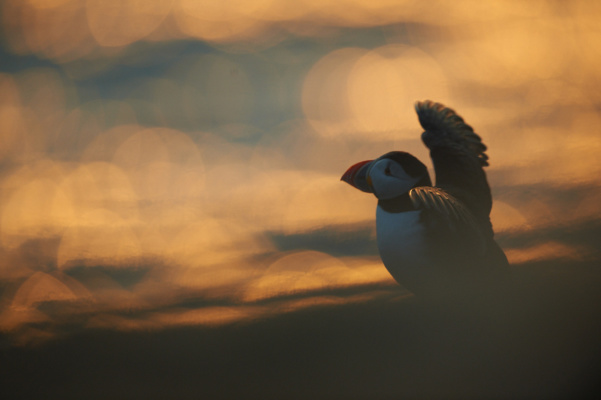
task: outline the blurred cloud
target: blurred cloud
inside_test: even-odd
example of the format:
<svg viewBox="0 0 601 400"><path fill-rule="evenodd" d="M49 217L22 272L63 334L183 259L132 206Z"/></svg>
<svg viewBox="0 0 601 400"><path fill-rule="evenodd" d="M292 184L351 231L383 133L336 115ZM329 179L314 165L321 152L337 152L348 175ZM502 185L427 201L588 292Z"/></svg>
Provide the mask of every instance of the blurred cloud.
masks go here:
<svg viewBox="0 0 601 400"><path fill-rule="evenodd" d="M361 268L348 268L343 261L326 254L314 251L302 251L283 255L274 262L266 269L261 277L251 282L243 298L247 301L254 301L261 299L299 292L352 285L378 283L391 281L390 277L380 266L377 262Z"/></svg>
<svg viewBox="0 0 601 400"><path fill-rule="evenodd" d="M601 172L598 52L601 35L597 22L601 9L584 1L561 5L549 1L455 4L438 1L426 7L413 1L275 1L196 2L187 0L143 1L8 0L2 3L2 60L0 74L0 331L25 344L57 337L65 326L90 329L140 330L192 325L215 326L265 318L304 309L408 296L389 276L377 257L373 227L375 200L340 183L340 175L351 164L399 148L430 162L413 108L414 101L430 98L455 108L483 138L492 161L488 173L495 198L492 221L512 263L521 267L542 261L587 259L593 257L584 225L598 220L601 194L597 178ZM578 231L579 244L555 231Z"/></svg>
<svg viewBox="0 0 601 400"><path fill-rule="evenodd" d="M557 54L557 48L568 48L561 22L557 18L521 20L517 19L480 22L478 26L487 28L478 30L473 26L456 29L455 34L467 40L457 41L455 45L440 47L442 61L454 78L481 84L505 87L513 87L539 79L548 79L558 76L567 66L571 54L564 52Z"/></svg>
<svg viewBox="0 0 601 400"><path fill-rule="evenodd" d="M364 140L409 139L415 137L415 126L412 108L416 98L436 98L443 102L449 103L448 84L442 70L434 59L420 49L398 44L391 44L371 50L352 48L339 49L327 55L314 65L305 82L303 93L303 104L306 117L317 131L327 136L350 135L357 134Z"/></svg>
<svg viewBox="0 0 601 400"><path fill-rule="evenodd" d="M536 261L564 259L573 260L577 260L582 259L585 253L584 249L573 246L567 246L561 243L555 242L548 242L524 249L509 249L506 253L509 262L513 264L517 264Z"/></svg>
<svg viewBox="0 0 601 400"><path fill-rule="evenodd" d="M174 2L167 0L142 2L134 0L127 0L116 3L109 3L98 0L86 0L85 5L86 15L90 32L99 45L109 47L125 46L142 39L146 37L158 27L168 15Z"/></svg>

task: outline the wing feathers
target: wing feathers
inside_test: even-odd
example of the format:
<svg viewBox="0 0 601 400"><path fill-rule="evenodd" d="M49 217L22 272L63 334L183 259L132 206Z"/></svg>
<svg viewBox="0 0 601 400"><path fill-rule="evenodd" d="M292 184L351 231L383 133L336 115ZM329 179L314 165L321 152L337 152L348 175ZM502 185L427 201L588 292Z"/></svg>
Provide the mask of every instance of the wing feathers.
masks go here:
<svg viewBox="0 0 601 400"><path fill-rule="evenodd" d="M458 200L441 189L434 187L418 187L413 189L409 192L409 196L413 205L417 209L427 209L445 217L455 225L456 224L467 226L474 232L480 232L480 227L472 213Z"/></svg>
<svg viewBox="0 0 601 400"><path fill-rule="evenodd" d="M476 157L482 166L488 166L488 157L484 152L488 149L481 140L480 136L474 132L473 128L464 122L463 118L456 114L454 110L448 108L441 104L427 100L415 103L415 109L418 115L419 121L425 131L422 138L427 147L431 149L433 146L442 145L461 148Z"/></svg>

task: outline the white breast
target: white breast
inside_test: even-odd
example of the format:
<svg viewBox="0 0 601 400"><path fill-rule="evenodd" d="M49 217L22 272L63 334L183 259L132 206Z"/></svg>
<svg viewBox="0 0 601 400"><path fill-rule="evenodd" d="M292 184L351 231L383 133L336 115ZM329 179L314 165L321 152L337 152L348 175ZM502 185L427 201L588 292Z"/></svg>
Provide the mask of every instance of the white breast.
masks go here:
<svg viewBox="0 0 601 400"><path fill-rule="evenodd" d="M419 222L421 211L411 211L399 213L388 213L378 205L376 215L377 237L378 247L382 261L393 277L401 284L411 290L411 286L420 285L428 281L432 272L430 256L425 241L425 229Z"/></svg>

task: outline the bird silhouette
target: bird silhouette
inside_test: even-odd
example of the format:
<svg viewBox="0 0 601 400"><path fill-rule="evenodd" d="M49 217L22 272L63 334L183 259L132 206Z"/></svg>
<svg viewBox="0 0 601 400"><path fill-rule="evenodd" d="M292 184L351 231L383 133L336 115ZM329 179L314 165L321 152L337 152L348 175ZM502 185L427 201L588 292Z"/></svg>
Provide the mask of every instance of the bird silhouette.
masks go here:
<svg viewBox="0 0 601 400"><path fill-rule="evenodd" d="M433 186L426 166L411 154L400 151L391 151L374 160L363 161L350 166L341 179L358 189L375 195L378 200L376 215L377 244L382 261L394 279L418 297L433 299L486 294L509 282L509 266L505 254L495 241L491 222L492 196L483 167L488 166L487 148L476 133L454 110L428 100L416 103L415 107L421 126L425 129L420 138L429 149L436 176L436 185Z"/></svg>

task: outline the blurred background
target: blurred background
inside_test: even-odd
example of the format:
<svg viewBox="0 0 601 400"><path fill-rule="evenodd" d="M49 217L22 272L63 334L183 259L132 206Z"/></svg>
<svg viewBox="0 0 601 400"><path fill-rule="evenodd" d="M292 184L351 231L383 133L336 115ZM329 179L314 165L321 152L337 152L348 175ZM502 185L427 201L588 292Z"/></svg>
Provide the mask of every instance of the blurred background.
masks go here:
<svg viewBox="0 0 601 400"><path fill-rule="evenodd" d="M174 341L193 342L191 329L206 340L194 353L218 371L201 379L206 394L235 394L235 389L218 384L231 378L218 350L234 346L265 374L247 380L246 393L335 398L347 395L385 397L457 394L530 396L566 394L590 389L592 366L599 365L599 240L601 236L601 131L601 4L590 1L498 1L300 0L204 1L182 0L2 0L0 6L0 330L7 374L15 385L48 373L54 362L101 342L125 355L133 337L150 337L148 346L132 350L131 359L170 342L175 332L187 332ZM455 355L456 340L467 346L466 333L449 333L446 319L430 316L442 338L421 335L423 315L409 293L393 281L381 264L375 244L375 199L339 182L347 166L394 149L408 151L432 168L413 107L415 100L437 100L457 110L489 146L490 166L487 171L494 197L493 226L511 264L522 297L507 314L526 309L517 319L502 319L493 331L513 341ZM475 384L476 365L461 363L462 379L437 366L441 358L428 356L432 342L446 361L488 351L517 357L503 363L509 384ZM388 375L364 373L360 366L379 364L378 351L398 355L386 371L404 371L413 383ZM345 331L372 325L377 332L345 338L358 353L327 352ZM308 365L330 378L305 380L289 363L298 359L299 342ZM45 393L69 397L79 390L47 377ZM409 374L400 360L426 365L424 375ZM373 349L374 342L395 343L400 334L408 347ZM364 377L366 387L335 383L354 375ZM280 385L258 385L277 369ZM184 395L199 392L172 375ZM331 332L318 348L308 344L326 331ZM251 351L253 347L268 353L264 363ZM80 378L82 382L96 382L96 370ZM178 363L165 353L155 363ZM297 337L296 344L278 341L282 336ZM232 355L242 377L244 362ZM543 370L529 381L526 370ZM301 381L306 391L288 391ZM146 381L154 372L133 374ZM527 362L518 355L533 348ZM278 351L268 351L269 343L279 343ZM342 353L352 361L338 365Z"/></svg>

